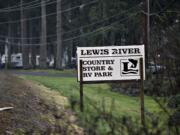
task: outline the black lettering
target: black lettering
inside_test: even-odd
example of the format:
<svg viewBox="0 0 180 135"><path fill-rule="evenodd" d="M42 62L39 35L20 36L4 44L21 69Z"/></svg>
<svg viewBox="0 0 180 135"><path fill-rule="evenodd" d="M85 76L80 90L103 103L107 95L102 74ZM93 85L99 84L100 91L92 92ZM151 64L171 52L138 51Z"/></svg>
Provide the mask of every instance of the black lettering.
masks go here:
<svg viewBox="0 0 180 135"><path fill-rule="evenodd" d="M125 55L127 53L127 49L122 49L122 51Z"/></svg>
<svg viewBox="0 0 180 135"><path fill-rule="evenodd" d="M87 65L87 61L83 61L82 65L83 63L83 65Z"/></svg>
<svg viewBox="0 0 180 135"><path fill-rule="evenodd" d="M86 67L82 67L83 71L86 71L87 70Z"/></svg>
<svg viewBox="0 0 180 135"><path fill-rule="evenodd" d="M104 49L104 54L107 55L109 54L109 50L108 49Z"/></svg>
<svg viewBox="0 0 180 135"><path fill-rule="evenodd" d="M86 55L86 53L84 53L84 50L81 50L81 55Z"/></svg>
<svg viewBox="0 0 180 135"><path fill-rule="evenodd" d="M95 72L94 75L96 77L107 77L112 76L112 72Z"/></svg>
<svg viewBox="0 0 180 135"><path fill-rule="evenodd" d="M83 71L105 71L105 66L93 66L91 67L83 67Z"/></svg>
<svg viewBox="0 0 180 135"><path fill-rule="evenodd" d="M140 49L139 48L135 48L134 51L135 54L138 54L136 53L140 54Z"/></svg>
<svg viewBox="0 0 180 135"><path fill-rule="evenodd" d="M92 55L92 54L91 50L87 50L86 53L87 51L87 55Z"/></svg>
<svg viewBox="0 0 180 135"><path fill-rule="evenodd" d="M109 60L112 62L109 64L114 64L114 61L116 60Z"/></svg>
<svg viewBox="0 0 180 135"><path fill-rule="evenodd" d="M92 75L92 73L83 73L83 77L91 77Z"/></svg>
<svg viewBox="0 0 180 135"><path fill-rule="evenodd" d="M101 51L97 50L92 50L93 54L95 55L99 55L99 52Z"/></svg>
<svg viewBox="0 0 180 135"><path fill-rule="evenodd" d="M130 48L129 50L129 54L133 54L134 52L134 48Z"/></svg>
<svg viewBox="0 0 180 135"><path fill-rule="evenodd" d="M112 51L112 54L117 54L117 49L112 49L113 53Z"/></svg>

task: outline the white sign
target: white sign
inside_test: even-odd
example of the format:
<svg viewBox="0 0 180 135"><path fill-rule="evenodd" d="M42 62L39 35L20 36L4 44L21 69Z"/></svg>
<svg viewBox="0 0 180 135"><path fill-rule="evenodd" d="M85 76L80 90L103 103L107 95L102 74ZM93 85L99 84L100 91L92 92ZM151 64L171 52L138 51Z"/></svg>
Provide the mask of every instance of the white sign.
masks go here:
<svg viewBox="0 0 180 135"><path fill-rule="evenodd" d="M130 46L115 46L95 47L79 47L77 48L78 72L78 82L80 79L80 60L82 60L82 64L83 80L84 82L89 81L107 81L128 80L135 80L140 79L140 70L139 68L140 58L143 58L143 65L145 62L144 60L145 56L144 45L132 45ZM145 76L145 72L144 73L144 78ZM145 71L145 67L144 70Z"/></svg>

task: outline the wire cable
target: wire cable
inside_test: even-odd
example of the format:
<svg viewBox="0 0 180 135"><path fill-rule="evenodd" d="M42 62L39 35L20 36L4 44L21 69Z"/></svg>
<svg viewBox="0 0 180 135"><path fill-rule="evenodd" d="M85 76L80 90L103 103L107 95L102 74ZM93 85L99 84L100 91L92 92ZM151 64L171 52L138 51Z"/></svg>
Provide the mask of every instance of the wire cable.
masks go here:
<svg viewBox="0 0 180 135"><path fill-rule="evenodd" d="M102 20L98 21L88 24L82 26L77 28L75 28L71 30L64 32L62 32L62 34L66 34L79 30L79 29L83 29L96 24L102 23L109 20L110 19L114 17L116 17L128 12L129 11L137 7L138 5L135 6L130 8L120 13L113 15L109 17L103 18ZM39 39L42 37L32 37L30 38L23 38L23 39ZM47 38L52 37L56 37L56 34L52 35L47 36ZM22 38L19 38L10 37L10 39L22 39ZM7 37L5 36L0 35L0 37L5 38L3 37Z"/></svg>
<svg viewBox="0 0 180 135"><path fill-rule="evenodd" d="M0 12L6 10L10 10L16 8L20 8L21 7L21 3L17 4L19 5L9 6L11 7L2 8L1 7ZM40 0L36 0L26 3L22 4L22 6L26 6L35 2L38 2Z"/></svg>
<svg viewBox="0 0 180 135"><path fill-rule="evenodd" d="M51 16L62 13L73 10L82 6L86 6L97 2L99 0L95 0L90 2L89 2L85 4L83 4L76 6L63 10L51 13L47 14L44 16L41 15L41 16L34 17L30 18L17 20L11 21L1 22L0 25L7 24L7 23L10 24L19 23L25 21L30 21L40 19L41 17L45 17L46 15L46 17Z"/></svg>
<svg viewBox="0 0 180 135"><path fill-rule="evenodd" d="M136 12L138 13L135 13L127 17L112 23L113 24L108 25L104 27L99 28L91 32L90 32L76 36L71 38L65 39L62 41L65 42L71 40L73 40L77 38L87 36L95 33L99 31L106 31L110 29L111 28L107 28L105 27L109 27L116 24L117 23L124 21L129 20L129 18L134 16L140 13L141 12Z"/></svg>
<svg viewBox="0 0 180 135"><path fill-rule="evenodd" d="M101 27L93 31L78 35L79 36L76 36L62 40L64 42L65 42L76 39L82 37L93 35L94 37L96 34L100 34L96 32L102 31L106 31L112 28L109 26L112 26L116 24L117 23L124 21L129 20L129 18L130 18L140 13L141 12L136 12L138 13L133 13L133 14L127 17L120 20L114 22L104 27ZM0 42L1 42L12 45L23 46L23 45L15 43L8 43L2 40L0 40ZM24 44L24 46L34 46L32 45L36 46L40 46L43 44ZM58 42L56 41L52 42L47 42L47 44L50 44Z"/></svg>
<svg viewBox="0 0 180 135"><path fill-rule="evenodd" d="M36 5L32 6L34 5L30 5L29 7L22 7L23 10L29 10L35 8L41 7L42 5L46 6L51 5L58 2L59 1L61 0L55 0L57 1L53 1L46 3L42 4L40 3ZM18 9L7 10L1 11L0 9L0 13L3 12L12 12L19 11L22 9L20 8L16 8ZM99 1L100 0L94 0L94 1L88 2L86 3L91 3L95 1ZM78 6L83 6L84 4L80 5Z"/></svg>
<svg viewBox="0 0 180 135"><path fill-rule="evenodd" d="M36 3L25 7L23 5L22 8L23 10L27 10L40 7L43 5L46 5L47 6L55 3L60 0L56 0L58 1L52 1L47 3L41 4L41 1L40 3ZM0 10L0 14L2 12L11 12L20 11L21 9L21 4L20 7L15 9L4 10Z"/></svg>

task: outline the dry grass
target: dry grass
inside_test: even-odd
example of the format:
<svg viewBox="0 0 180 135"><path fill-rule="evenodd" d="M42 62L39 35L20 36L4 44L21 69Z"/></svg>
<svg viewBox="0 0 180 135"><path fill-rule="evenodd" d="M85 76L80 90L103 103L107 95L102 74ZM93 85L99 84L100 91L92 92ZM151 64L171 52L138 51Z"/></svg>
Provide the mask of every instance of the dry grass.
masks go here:
<svg viewBox="0 0 180 135"><path fill-rule="evenodd" d="M45 87L16 77L12 76L8 73L0 72L0 95L1 93L0 102L0 107L10 106L14 107L14 109L0 113L0 134L39 134L49 134L53 135L57 134L68 135L72 134L83 135L83 129L78 126L78 122L76 118L72 112L66 108L68 102L66 98L62 96L58 93L54 91L51 91Z"/></svg>

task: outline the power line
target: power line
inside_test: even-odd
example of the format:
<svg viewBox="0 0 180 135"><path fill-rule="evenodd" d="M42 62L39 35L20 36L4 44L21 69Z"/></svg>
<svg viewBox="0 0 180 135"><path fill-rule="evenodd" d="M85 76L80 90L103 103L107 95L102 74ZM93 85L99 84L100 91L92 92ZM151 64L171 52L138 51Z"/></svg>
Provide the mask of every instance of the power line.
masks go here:
<svg viewBox="0 0 180 135"><path fill-rule="evenodd" d="M177 2L177 0L172 0L166 7L162 8L161 9L160 11L152 13L149 14L150 16L157 15L161 13L166 13L170 12L175 13L180 13L180 11L171 11L169 10L168 12L168 8ZM148 13L143 11L141 11L142 13L147 15Z"/></svg>
<svg viewBox="0 0 180 135"><path fill-rule="evenodd" d="M100 30L102 30L102 29L103 28L103 32L104 31L106 31L110 29L111 28L104 29L104 27L101 27L101 28L99 28L91 32L90 32L83 34L70 38L63 40L63 42L64 42L75 39L81 37L87 36L95 33L99 31ZM139 13L141 12L138 12L133 14L132 15L117 21L112 23L112 24L105 26L105 27L109 27L117 23L128 20L129 18L134 16L138 14ZM99 34L99 33L98 32L98 34Z"/></svg>
<svg viewBox="0 0 180 135"><path fill-rule="evenodd" d="M35 8L41 7L43 5L40 3L36 3L36 4L25 7L22 7L23 10L29 10ZM4 10L1 11L0 9L0 13L3 12L12 12L19 11L22 9L18 8L16 9L6 10L2 11ZM47 2L49 3L44 3L45 6L51 5L58 2L59 1L61 0L55 0L57 1ZM93 3L94 1L98 1L100 0L95 0L88 3ZM83 6L84 4L80 5L77 6Z"/></svg>
<svg viewBox="0 0 180 135"><path fill-rule="evenodd" d="M85 25L82 26L74 29L72 30L67 31L62 33L63 34L65 34L76 31L80 29L83 29L96 24L102 23L109 20L110 19L114 17L116 17L125 13L126 13L131 10L137 7L139 4L137 5L132 7L120 13L113 15L109 17L103 18L102 20L98 21ZM39 39L42 37L32 37L30 38L22 38L25 39ZM57 35L55 34L53 35L47 36L47 38L51 37L55 37ZM10 37L10 39L23 39L21 38L16 38ZM4 38L7 36L3 36L1 35L0 37Z"/></svg>
<svg viewBox="0 0 180 135"><path fill-rule="evenodd" d="M89 2L85 4L83 4L76 6L63 10L55 12L50 13L45 15L46 17L54 15L65 12L70 11L82 6L86 6L97 2L99 0L95 0L90 2ZM24 21L30 21L34 20L39 19L42 17L45 17L41 15L41 16L34 17L25 19L20 19L13 21L11 21L1 22L0 25L7 24L7 23L10 24L18 23Z"/></svg>
<svg viewBox="0 0 180 135"><path fill-rule="evenodd" d="M150 13L150 16L154 16L159 14L170 13L176 13L180 14L180 11L162 11L158 12Z"/></svg>
<svg viewBox="0 0 180 135"><path fill-rule="evenodd" d="M65 42L76 39L82 37L89 36L90 35L95 36L96 34L100 34L96 32L101 31L106 31L112 28L109 26L112 26L116 24L117 23L128 20L129 18L134 16L138 14L139 13L141 12L136 12L138 13L135 13L127 17L120 20L116 21L111 24L108 25L104 27L101 27L93 31L78 35L79 36L76 36L62 40L64 42ZM8 43L2 40L0 40L0 42L12 45L18 46L22 46L24 45L20 45L22 44L12 43ZM43 44L26 44L23 46L41 46ZM54 42L50 43L52 42L47 42L47 44L51 44L56 43L56 41Z"/></svg>
<svg viewBox="0 0 180 135"><path fill-rule="evenodd" d="M43 3L45 4L38 3L34 5L31 5L27 7L22 7L23 10L28 10L36 8L43 6L46 6L51 5L57 2L55 1L51 1L53 2ZM20 11L22 9L17 8L19 9L13 10L15 11ZM12 13L14 11L12 10L11 10ZM56 0L58 1L60 0Z"/></svg>
<svg viewBox="0 0 180 135"><path fill-rule="evenodd" d="M24 7L22 7L23 10L27 10L40 7L42 6L41 3L37 3ZM20 11L21 10L20 6L19 8L11 9L7 10L9 9L5 10L0 10L0 14L2 12L11 12ZM49 3L44 3L43 5L47 6L55 3L60 0L56 0L58 1L47 2Z"/></svg>
<svg viewBox="0 0 180 135"><path fill-rule="evenodd" d="M167 10L169 11L164 11L154 12L149 14L151 16L155 16L160 14L171 13L175 13L180 14L180 11L173 10L175 11L171 10ZM143 11L141 11L142 13L147 15L148 13Z"/></svg>
<svg viewBox="0 0 180 135"><path fill-rule="evenodd" d="M0 11L13 9L14 8L20 8L21 4L20 6L21 3L17 4L19 5L16 5L5 8L0 9ZM40 0L36 0L26 3L25 3L21 6L25 6L31 4L35 2L38 2Z"/></svg>

